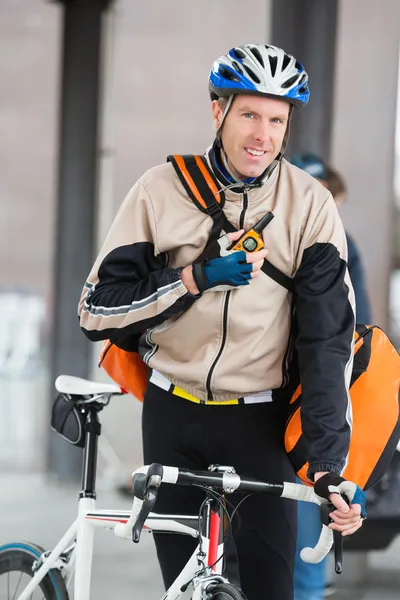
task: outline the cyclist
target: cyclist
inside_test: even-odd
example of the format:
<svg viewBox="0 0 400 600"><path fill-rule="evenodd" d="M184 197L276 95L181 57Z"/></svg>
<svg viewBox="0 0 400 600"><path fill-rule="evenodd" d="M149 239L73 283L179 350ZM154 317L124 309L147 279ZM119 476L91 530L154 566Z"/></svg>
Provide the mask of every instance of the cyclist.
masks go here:
<svg viewBox="0 0 400 600"><path fill-rule="evenodd" d="M209 239L212 220L192 203L170 162L151 169L140 178L127 195L83 289L79 310L81 328L91 341L110 339L125 350L138 350L152 370L143 405L143 446L145 463L155 462L202 470L212 463L232 465L240 472L265 480L296 480L283 446L283 435L286 413L284 398L288 371L290 341L295 333L290 324L296 323L296 350L303 389L303 426L309 449L309 473L317 482L317 493L330 496L336 507L331 527L350 535L361 526L361 505L355 502L349 507L338 493L349 447L350 417L348 386L351 369L354 320L354 297L346 268L346 237L331 194L313 178L283 159L293 113L309 102L308 76L301 64L279 47L248 44L234 48L215 62L210 73L209 86L216 137L205 156L225 195L224 212L231 223L241 231L228 237L233 242L270 210L276 215L264 232L265 249L252 253L232 252L204 260L199 259ZM248 599L292 600L297 514L296 503L255 494L240 505L241 525L233 524L242 588ZM169 587L195 548L196 540L157 534L155 540L165 585ZM174 489L163 486L157 504L158 513L197 513L205 492L194 489ZM295 280L296 320L291 319L291 294L261 271L266 255L273 265ZM176 82L181 103L188 95L183 83Z"/></svg>

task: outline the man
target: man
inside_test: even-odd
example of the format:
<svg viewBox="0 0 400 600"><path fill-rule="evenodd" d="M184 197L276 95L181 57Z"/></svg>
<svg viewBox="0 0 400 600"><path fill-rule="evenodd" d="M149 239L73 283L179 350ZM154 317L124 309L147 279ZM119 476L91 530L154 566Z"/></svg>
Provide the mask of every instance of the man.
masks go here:
<svg viewBox="0 0 400 600"><path fill-rule="evenodd" d="M332 591L332 587L326 587L326 560L313 565L301 560L300 553L303 547L315 545L319 537L320 525L319 510L317 506L306 503L299 503L299 520L295 572L295 600L320 600ZM305 152L291 157L291 163L302 169L318 180L331 193L337 207L341 206L346 199L347 191L346 186L342 178L338 173L328 166L317 156L312 153ZM362 324L372 324L369 298L366 289L365 277L361 257L355 243L347 231L346 236L348 248L348 269L355 295L356 305L356 322Z"/></svg>
<svg viewBox="0 0 400 600"><path fill-rule="evenodd" d="M283 160L293 110L308 103L308 75L297 61L278 47L250 44L233 49L214 63L209 82L216 139L206 153L207 161L225 194L224 214L240 232L228 236L233 242L270 210L276 216L263 232L265 248L252 254L229 252L206 261L198 260L209 240L213 220L194 206L170 162L153 168L142 176L126 197L85 285L79 306L80 324L91 341L109 338L125 349L138 349L152 371L143 406L143 446L145 463L155 462L202 470L212 463L232 465L238 472L264 480L294 481L294 473L282 444L286 410L281 398L287 380L291 334L291 294L261 271L266 255L272 264L294 280L297 325L296 344L304 398L304 429L309 446L310 472L323 494L330 496L336 507L333 527L349 535L361 527L360 504L350 506L338 495L339 475L346 462L350 437L348 383L351 367L354 320L353 295L347 272L345 235L331 195L311 177ZM293 574L296 532L296 503L255 494L240 505L241 528L234 531L242 588L248 599L292 600L293 596ZM169 586L194 550L195 539L158 535L155 540L165 585ZM200 490L163 487L157 503L157 512L197 513L204 496Z"/></svg>

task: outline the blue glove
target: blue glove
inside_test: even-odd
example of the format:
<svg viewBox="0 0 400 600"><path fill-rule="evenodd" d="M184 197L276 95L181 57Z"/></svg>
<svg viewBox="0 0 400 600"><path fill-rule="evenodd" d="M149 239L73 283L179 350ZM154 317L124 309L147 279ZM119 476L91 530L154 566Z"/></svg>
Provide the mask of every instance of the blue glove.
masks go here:
<svg viewBox="0 0 400 600"><path fill-rule="evenodd" d="M361 516L364 520L367 516L366 511L366 496L363 490L359 486L352 482L346 480L338 475L332 473L328 473L324 475L315 483L314 488L315 493L321 498L329 500L329 495L333 493L337 493L345 496L350 504L361 504Z"/></svg>
<svg viewBox="0 0 400 600"><path fill-rule="evenodd" d="M207 261L192 264L192 274L200 293L202 293L210 289L218 287L220 289L231 289L243 285L248 285L253 266L246 261L246 252L242 251L233 252L225 256Z"/></svg>

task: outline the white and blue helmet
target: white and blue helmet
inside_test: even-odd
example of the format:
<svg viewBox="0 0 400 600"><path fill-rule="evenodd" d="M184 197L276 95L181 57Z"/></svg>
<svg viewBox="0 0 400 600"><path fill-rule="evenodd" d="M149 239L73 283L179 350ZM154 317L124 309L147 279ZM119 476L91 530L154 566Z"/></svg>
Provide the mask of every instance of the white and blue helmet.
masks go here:
<svg viewBox="0 0 400 600"><path fill-rule="evenodd" d="M296 108L301 108L306 105L309 99L308 76L304 68L295 58L278 47L267 45L259 45L247 44L234 48L214 62L209 79L209 92L212 100L222 97L228 98L237 94L252 94L286 100Z"/></svg>

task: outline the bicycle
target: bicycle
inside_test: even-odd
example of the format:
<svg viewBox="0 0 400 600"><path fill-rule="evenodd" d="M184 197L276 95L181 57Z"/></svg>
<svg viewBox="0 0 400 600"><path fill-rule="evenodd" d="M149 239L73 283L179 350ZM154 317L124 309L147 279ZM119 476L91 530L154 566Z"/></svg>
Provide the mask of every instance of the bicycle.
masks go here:
<svg viewBox="0 0 400 600"><path fill-rule="evenodd" d="M15 542L0 546L0 577L7 575L8 600L28 600L38 588L45 600L69 600L68 590L74 575L74 600L89 600L95 528L112 529L116 536L139 542L142 530L190 535L198 540L198 546L171 587L165 593L162 600L242 600L244 595L224 574L224 556L226 497L233 492L268 493L287 498L321 504L321 499L316 496L312 488L292 483L270 483L239 476L233 467L214 465L207 471L194 471L156 464L141 467L132 475L133 503L131 511L97 510L95 489L98 439L101 433L99 413L110 401L111 397L125 394L124 390L114 384L93 382L71 376L60 376L56 381L56 388L65 404L80 420L82 426L80 442L84 448L82 478L82 489L79 495L77 518L52 550L48 551L33 543ZM197 515L166 515L152 512L160 485L166 483L174 485L200 486L206 489L206 497ZM341 538L323 523L320 539L316 547L303 549L302 558L309 562L318 562L324 558L335 541L336 571L341 572ZM10 593L10 575L13 571L19 573L17 588ZM31 579L19 594L19 587L24 575ZM323 505L328 516L330 505Z"/></svg>

